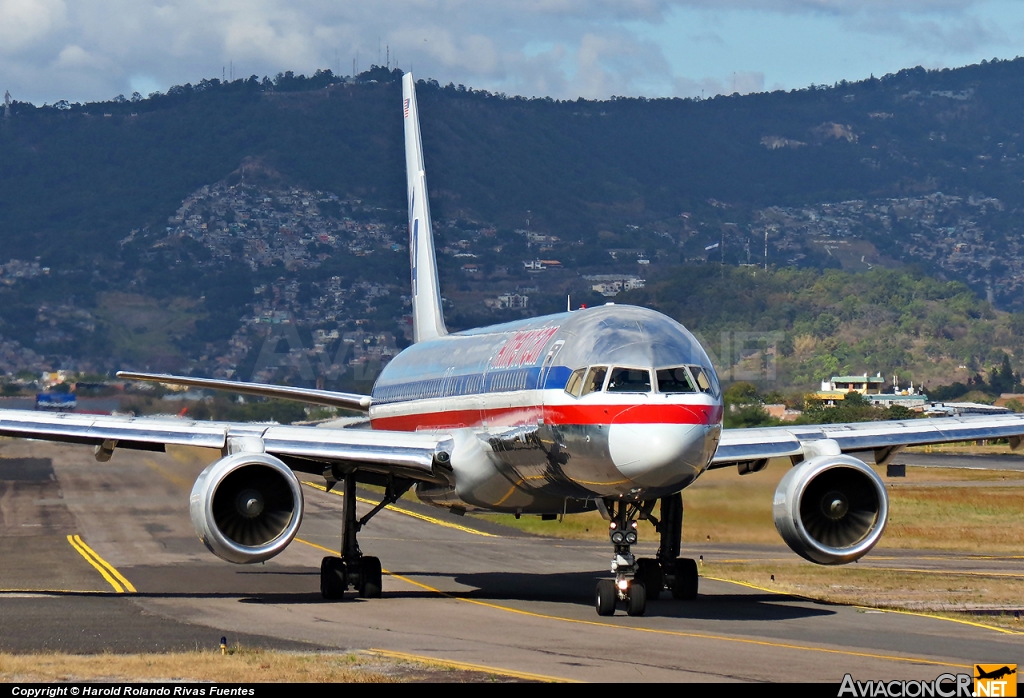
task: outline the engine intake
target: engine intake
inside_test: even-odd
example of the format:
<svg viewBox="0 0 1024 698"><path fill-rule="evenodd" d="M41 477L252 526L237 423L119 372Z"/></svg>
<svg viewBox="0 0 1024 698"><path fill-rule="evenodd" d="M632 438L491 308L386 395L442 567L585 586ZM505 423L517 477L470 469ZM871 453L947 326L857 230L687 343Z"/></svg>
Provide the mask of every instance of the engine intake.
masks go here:
<svg viewBox="0 0 1024 698"><path fill-rule="evenodd" d="M292 471L279 458L263 453L237 453L214 462L203 471L195 482L190 498L190 514L197 534L210 551L222 559L239 564L260 562L277 555L292 541L301 522L303 511L303 498L300 483Z"/></svg>
<svg viewBox="0 0 1024 698"><path fill-rule="evenodd" d="M773 514L777 530L792 550L806 559L823 565L846 564L862 557L877 543L885 527L888 510L888 499L883 482L871 468L857 458L841 455L828 455L813 458L793 468L782 478L774 495Z"/></svg>

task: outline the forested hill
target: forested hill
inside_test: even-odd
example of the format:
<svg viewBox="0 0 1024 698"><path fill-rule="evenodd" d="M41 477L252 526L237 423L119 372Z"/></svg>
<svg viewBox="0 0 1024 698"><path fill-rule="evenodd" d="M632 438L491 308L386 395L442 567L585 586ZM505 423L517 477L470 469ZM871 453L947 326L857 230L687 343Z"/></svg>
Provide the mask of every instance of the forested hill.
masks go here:
<svg viewBox="0 0 1024 698"><path fill-rule="evenodd" d="M800 90L698 100L623 98L606 101L526 99L421 81L418 89L434 217L460 217L508 227L521 227L530 210L533 228L589 242L599 231L691 214L713 216L725 206L731 222L742 226L758 208L855 199L895 198L937 192L953 196L995 197L1006 209L993 226L1020 226L1010 214L1023 204L1024 58L940 71L909 69L877 79ZM64 257L106 253L129 229L162 224L187 194L234 171L245 158L256 157L302 186L358 197L375 206L401 210L405 198L399 73L378 68L346 81L323 71L311 78L286 74L271 80L204 81L145 98L39 107L16 102L0 126L0 203L3 243L11 257L41 256L52 264Z"/></svg>

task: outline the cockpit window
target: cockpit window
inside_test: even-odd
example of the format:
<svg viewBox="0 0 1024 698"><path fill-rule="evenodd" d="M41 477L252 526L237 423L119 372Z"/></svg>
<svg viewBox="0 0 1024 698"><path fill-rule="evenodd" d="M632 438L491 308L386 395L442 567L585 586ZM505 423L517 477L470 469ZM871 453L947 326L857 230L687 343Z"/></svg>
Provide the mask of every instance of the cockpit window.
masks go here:
<svg viewBox="0 0 1024 698"><path fill-rule="evenodd" d="M585 368L578 369L571 374L564 391L575 397L579 397L584 375L587 369Z"/></svg>
<svg viewBox="0 0 1024 698"><path fill-rule="evenodd" d="M601 366L591 367L584 381L581 397L587 395L593 392L597 392L602 390L605 377L607 373L607 367Z"/></svg>
<svg viewBox="0 0 1024 698"><path fill-rule="evenodd" d="M607 392L619 392L642 393L650 392L651 388L651 383L650 372L642 369L624 368L617 367L612 369L611 376L608 383Z"/></svg>
<svg viewBox="0 0 1024 698"><path fill-rule="evenodd" d="M658 392L668 394L689 393L698 392L685 366L666 369L658 370L657 374Z"/></svg>
<svg viewBox="0 0 1024 698"><path fill-rule="evenodd" d="M702 392L709 393L717 397L719 393L719 387L715 378L709 371L699 366L689 366L690 370L698 387Z"/></svg>

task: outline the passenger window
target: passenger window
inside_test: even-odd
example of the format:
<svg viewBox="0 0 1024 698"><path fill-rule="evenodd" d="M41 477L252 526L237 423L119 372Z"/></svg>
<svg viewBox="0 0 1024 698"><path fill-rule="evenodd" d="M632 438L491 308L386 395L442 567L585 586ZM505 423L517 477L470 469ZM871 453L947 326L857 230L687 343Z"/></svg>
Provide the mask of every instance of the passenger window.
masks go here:
<svg viewBox="0 0 1024 698"><path fill-rule="evenodd" d="M579 397L581 388L583 383L583 378L587 368L581 368L572 373L569 378L564 391L575 397Z"/></svg>
<svg viewBox="0 0 1024 698"><path fill-rule="evenodd" d="M602 390L605 377L607 373L607 367L592 367L586 377L581 395L584 396L593 392L597 392Z"/></svg>
<svg viewBox="0 0 1024 698"><path fill-rule="evenodd" d="M640 369L624 368L617 367L612 370L607 389L608 392L620 392L643 393L650 392L651 388L650 375L649 371Z"/></svg>
<svg viewBox="0 0 1024 698"><path fill-rule="evenodd" d="M657 371L658 392L667 394L690 393L697 392L688 372L685 367L678 367Z"/></svg>

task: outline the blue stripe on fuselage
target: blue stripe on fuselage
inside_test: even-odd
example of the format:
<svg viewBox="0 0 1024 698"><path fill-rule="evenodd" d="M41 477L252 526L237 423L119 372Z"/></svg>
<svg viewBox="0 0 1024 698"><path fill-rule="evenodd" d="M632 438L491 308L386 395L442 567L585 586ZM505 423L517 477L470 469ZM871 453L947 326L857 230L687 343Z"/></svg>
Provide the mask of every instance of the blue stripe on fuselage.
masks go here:
<svg viewBox="0 0 1024 698"><path fill-rule="evenodd" d="M483 375L477 374L455 375L389 385L374 389L372 396L373 404L391 404L410 400L431 398L465 396L487 393L498 393L537 389L542 368L534 366L502 371L492 370ZM570 368L563 366L555 366L550 368L543 387L547 389L564 389L571 372Z"/></svg>

